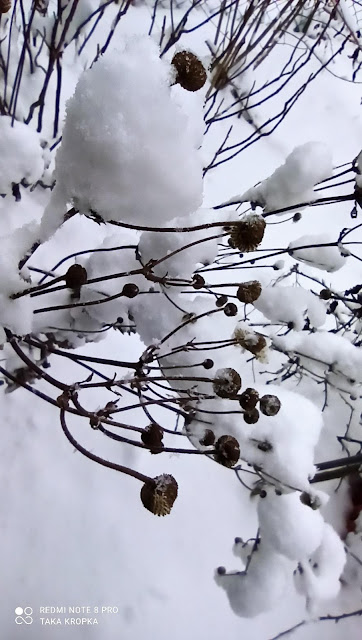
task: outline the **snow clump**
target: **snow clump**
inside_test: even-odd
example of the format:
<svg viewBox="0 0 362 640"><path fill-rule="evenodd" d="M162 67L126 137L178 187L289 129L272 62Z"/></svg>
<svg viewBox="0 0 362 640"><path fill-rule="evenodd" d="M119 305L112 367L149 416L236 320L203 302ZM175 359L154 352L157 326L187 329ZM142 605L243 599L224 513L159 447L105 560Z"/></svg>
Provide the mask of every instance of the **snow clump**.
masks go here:
<svg viewBox="0 0 362 640"><path fill-rule="evenodd" d="M331 273L341 269L345 264L347 254L343 255L343 248L338 245L330 246L317 246L334 242L327 234L319 234L317 235L305 235L291 242L288 247L288 252L291 257L312 267Z"/></svg>
<svg viewBox="0 0 362 640"><path fill-rule="evenodd" d="M23 123L16 121L12 124L12 118L9 116L0 116L0 136L3 152L0 156L0 194L6 194L12 191L12 185L19 183L24 179L29 185L41 178L45 168L44 163L43 150L39 134L28 126Z"/></svg>
<svg viewBox="0 0 362 640"><path fill-rule="evenodd" d="M310 291L302 287L282 286L273 286L271 287L265 287L259 297L254 303L255 308L262 312L264 316L272 322L292 323L293 327L296 331L302 331L307 315L313 327L318 327L324 324L326 317L326 312L325 307L319 298Z"/></svg>

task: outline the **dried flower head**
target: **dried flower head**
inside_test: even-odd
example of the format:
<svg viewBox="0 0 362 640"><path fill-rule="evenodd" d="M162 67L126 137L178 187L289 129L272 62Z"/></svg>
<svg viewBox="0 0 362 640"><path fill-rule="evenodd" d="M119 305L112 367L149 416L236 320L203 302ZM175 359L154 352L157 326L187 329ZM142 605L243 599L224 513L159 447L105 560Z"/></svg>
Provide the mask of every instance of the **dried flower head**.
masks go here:
<svg viewBox="0 0 362 640"><path fill-rule="evenodd" d="M49 0L35 0L34 5L35 10L44 16L46 15L48 10Z"/></svg>
<svg viewBox="0 0 362 640"><path fill-rule="evenodd" d="M172 63L176 69L177 73L176 76L176 83L180 84L185 90L193 92L197 91L203 87L207 79L207 75L204 67L201 61L192 53L188 51L182 51L177 53L176 53L172 60Z"/></svg>
<svg viewBox="0 0 362 640"><path fill-rule="evenodd" d="M255 408L244 413L244 421L248 424L254 424L258 422L259 418L259 411Z"/></svg>
<svg viewBox="0 0 362 640"><path fill-rule="evenodd" d="M238 309L235 303L227 303L224 308L223 310L225 315L228 317L232 317L236 315L237 315Z"/></svg>
<svg viewBox="0 0 362 640"><path fill-rule="evenodd" d="M250 214L246 216L239 222L230 227L230 238L229 242L230 246L242 252L249 252L255 250L259 245L263 239L266 225L264 218L257 214Z"/></svg>
<svg viewBox="0 0 362 640"><path fill-rule="evenodd" d="M213 383L213 389L216 395L222 398L228 398L236 395L241 387L241 378L237 371L232 368L223 368L216 371Z"/></svg>
<svg viewBox="0 0 362 640"><path fill-rule="evenodd" d="M332 296L332 291L328 289L322 289L320 292L319 297L323 300L329 300Z"/></svg>
<svg viewBox="0 0 362 640"><path fill-rule="evenodd" d="M151 453L155 454L160 453L163 447L164 446L162 442L163 438L163 432L161 428L158 424L153 423L145 427L141 435L141 439L144 444L150 449Z"/></svg>
<svg viewBox="0 0 362 640"><path fill-rule="evenodd" d="M169 514L176 499L178 494L178 485L174 477L169 474L163 474L147 482L143 485L140 494L141 500L145 508L157 516L164 516Z"/></svg>
<svg viewBox="0 0 362 640"><path fill-rule="evenodd" d="M240 456L240 447L238 441L232 436L228 435L224 435L219 438L215 444L215 452L214 457L215 461L222 465L230 468L234 466L238 461Z"/></svg>
<svg viewBox="0 0 362 640"><path fill-rule="evenodd" d="M209 429L206 429L203 436L199 441L202 446L210 446L214 444L215 440L215 435L213 431Z"/></svg>
<svg viewBox="0 0 362 640"><path fill-rule="evenodd" d="M122 290L122 295L129 298L133 298L137 296L139 292L139 289L137 285L133 283L128 283L126 284L125 284Z"/></svg>
<svg viewBox="0 0 362 640"><path fill-rule="evenodd" d="M281 407L281 403L278 397L274 395L267 395L262 396L260 400L259 407L260 405L260 410L264 415L269 416L275 416L279 411Z"/></svg>
<svg viewBox="0 0 362 640"><path fill-rule="evenodd" d="M85 268L79 264L72 264L65 275L65 282L67 287L71 289L78 289L87 282L87 272Z"/></svg>
<svg viewBox="0 0 362 640"><path fill-rule="evenodd" d="M267 353L267 344L266 340L264 336L245 327L239 327L234 330L233 338L239 346L253 354L259 361L264 362L268 362Z"/></svg>
<svg viewBox="0 0 362 640"><path fill-rule="evenodd" d="M257 403L259 399L259 394L257 390L252 388L247 388L241 395L239 399L240 406L246 411L251 411L255 408Z"/></svg>
<svg viewBox="0 0 362 640"><path fill-rule="evenodd" d="M312 509L314 510L318 510L321 506L321 502L318 496L310 494L307 492L302 492L300 495L300 500L304 505L308 506Z"/></svg>
<svg viewBox="0 0 362 640"><path fill-rule="evenodd" d="M11 0L0 0L0 14L4 14L8 12L10 10L11 6Z"/></svg>
<svg viewBox="0 0 362 640"><path fill-rule="evenodd" d="M258 299L261 293L262 289L260 282L253 280L255 281L250 281L242 283L238 288L237 293L237 297L241 302L246 303L252 303Z"/></svg>

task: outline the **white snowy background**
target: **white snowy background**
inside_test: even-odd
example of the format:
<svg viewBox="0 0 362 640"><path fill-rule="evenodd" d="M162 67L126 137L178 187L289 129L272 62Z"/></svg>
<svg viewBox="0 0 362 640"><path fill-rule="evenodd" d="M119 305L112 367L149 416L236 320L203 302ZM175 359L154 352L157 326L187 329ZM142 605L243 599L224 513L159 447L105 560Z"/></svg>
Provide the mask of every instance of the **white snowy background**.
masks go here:
<svg viewBox="0 0 362 640"><path fill-rule="evenodd" d="M267 640L303 620L309 621L294 632L295 639L361 638L362 624L359 617L333 622L318 622L318 616L338 615L361 607L360 579L336 592L335 587L344 563L339 547L319 513L304 507L293 493L282 497L288 504L271 495L256 505L231 471L200 455L155 455L107 440L80 419L68 420L74 434L88 450L152 476L170 472L178 479L179 495L171 514L161 520L141 507L139 482L94 464L73 450L61 431L58 410L20 388L13 393L1 395L1 498L0 523L2 588L0 610L3 639L63 639L182 640L187 637L209 640L245 638ZM210 207L223 202L260 199L267 211L309 200L315 184L331 175L332 167L354 160L362 148L362 85L336 77L349 72L350 59L339 60L338 75L325 70L305 91L274 133L207 173L200 202L200 167L207 164L229 128L228 120L209 133L199 154L194 153L203 136L200 115L206 89L191 95L174 86L172 104L167 103L168 64L159 62L155 46L145 39L129 39L130 35L146 36L150 25L151 3L136 2L119 23L110 51L78 83L75 101L69 103L66 126L55 169L56 189L32 196L24 189L19 204L10 196L0 201L0 230L4 246L0 260L2 273L9 272L22 256L30 237L50 238L72 198L80 211L101 206L104 218L164 226L174 219L180 225L232 218L233 208L214 212ZM306 307L312 326L324 327L326 306L307 290L292 288L289 280L276 287L267 286L300 259L307 273L340 291L362 280L362 263L342 256L336 246L281 255L286 265L278 271L244 268L242 280L259 279L265 289L255 306L271 323L293 322L296 330L284 337L271 336L275 348L317 356L329 364L336 362L344 375L357 381L352 390L361 396L362 356L346 339L333 340L323 328L315 335L300 332ZM286 417L262 418L252 433L282 439L287 418L294 415L283 464L271 458L269 474L274 466L284 481L305 489L313 463L341 455L335 435L343 433L349 414L348 406L331 400L320 419L324 398L319 386L307 378L298 385L293 377L280 389L263 386L267 377L259 375L255 388L278 395ZM12 130L3 115L0 119L0 193L7 193L15 176L32 182L42 175L49 158L35 129L18 123ZM341 228L350 225L350 202L303 210L301 221L268 226L262 249L335 241ZM140 237L135 233L97 225L82 215L69 220L36 254L36 266L48 270L66 254L102 245L135 244ZM214 578L215 568L221 565L232 571L243 568L233 552L234 537L253 538L259 524L269 535L270 552L258 558L262 571L253 563L255 584L242 595L247 617L261 611L256 618L236 616ZM332 568L311 591L321 589L323 598L316 610L306 611L306 598L293 587L292 572L299 557L317 553L323 535ZM98 626L42 626L39 621L39 606L117 607L117 613L97 614ZM135 361L144 348L138 336L109 331L106 339L81 347L86 354ZM5 302L7 294L23 287L19 279L1 277L2 323L23 334L30 330L34 300L20 298L12 307ZM144 344L167 334L172 308L160 301L160 320L149 323L151 296L145 302L136 298L132 308ZM168 264L169 275L190 274L201 260L212 261L217 253L217 241L201 245L203 253L183 252ZM342 535L349 502L344 488L334 495L335 482L319 487L332 495L322 514ZM155 242L160 256L186 242L183 237L155 239L145 232L140 241L141 256L154 257ZM208 49L205 44L216 26L212 24L182 37L182 46L197 52L207 65ZM64 61L63 100L73 95L82 64L68 54ZM50 374L65 381L79 378L79 367L53 356ZM272 79L275 62L288 55L288 46L276 49L255 72ZM95 253L86 265L90 278L108 271L107 258ZM30 606L36 613L33 625L14 625L14 609ZM93 126L108 141L100 163L98 138L83 148L83 140ZM254 130L243 118L234 120L234 138L243 139ZM102 323L109 314L121 315L118 305L90 313L91 321ZM284 566L289 577L271 611L263 612L269 598L276 598ZM277 369L279 362L276 352L267 364L258 365L257 371ZM251 367L240 371L244 387L254 385ZM223 316L220 321L231 336L236 320ZM213 427L217 436L225 433L226 415ZM254 112L261 122L268 112L268 101ZM288 390L312 400L317 408L290 395ZM108 396L88 398L97 409ZM117 118L120 111L127 120L127 136ZM302 530L296 524L302 509L307 511ZM205 301L187 303L201 314ZM159 154L150 171L149 158L156 147ZM242 355L234 346L229 366ZM82 11L98 3L80 1ZM318 68L318 59L310 61L309 73ZM124 270L138 267L125 258ZM121 198L130 183L133 196ZM213 282L222 282L222 275L207 276ZM116 163L118 148L128 150ZM36 382L37 389L48 390L45 382ZM142 144L134 146L142 126ZM60 318L50 314L49 327ZM205 336L213 336L205 320ZM103 292L114 293L104 282ZM284 183L283 199L277 198ZM164 56L171 61L173 49ZM203 20L202 7L196 18ZM236 427L230 422L228 434Z"/></svg>

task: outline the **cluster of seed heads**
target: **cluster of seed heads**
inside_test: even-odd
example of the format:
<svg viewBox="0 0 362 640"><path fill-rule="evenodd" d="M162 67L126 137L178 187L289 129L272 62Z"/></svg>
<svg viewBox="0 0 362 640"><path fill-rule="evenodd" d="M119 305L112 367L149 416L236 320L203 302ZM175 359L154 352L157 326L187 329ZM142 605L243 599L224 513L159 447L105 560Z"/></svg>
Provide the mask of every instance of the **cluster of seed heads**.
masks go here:
<svg viewBox="0 0 362 640"><path fill-rule="evenodd" d="M239 396L239 403L242 409L244 409L244 421L248 424L254 424L258 422L260 416L260 412L267 416L274 416L279 412L281 405L279 398L277 396L266 394L260 398L258 391L252 388L248 388ZM256 408L259 402L259 410Z"/></svg>

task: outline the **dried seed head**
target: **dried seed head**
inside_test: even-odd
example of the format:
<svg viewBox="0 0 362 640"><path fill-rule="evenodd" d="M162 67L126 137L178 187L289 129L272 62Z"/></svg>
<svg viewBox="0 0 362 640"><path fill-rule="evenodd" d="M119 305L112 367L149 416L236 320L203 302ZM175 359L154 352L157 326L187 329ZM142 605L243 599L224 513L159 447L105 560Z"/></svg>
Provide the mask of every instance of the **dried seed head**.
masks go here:
<svg viewBox="0 0 362 640"><path fill-rule="evenodd" d="M281 407L281 403L278 397L273 395L264 395L260 400L260 410L264 415L269 416L275 416L279 411Z"/></svg>
<svg viewBox="0 0 362 640"><path fill-rule="evenodd" d="M49 0L35 0L34 5L36 11L42 15L45 16L47 13L49 2Z"/></svg>
<svg viewBox="0 0 362 640"><path fill-rule="evenodd" d="M203 367L208 370L214 367L214 361L211 359L205 359L203 363Z"/></svg>
<svg viewBox="0 0 362 640"><path fill-rule="evenodd" d="M262 216L255 214L250 214L246 216L239 222L231 226L230 233L230 239L229 244L235 249L237 249L242 252L249 252L255 250L259 245L263 239L266 225L264 218Z"/></svg>
<svg viewBox="0 0 362 640"><path fill-rule="evenodd" d="M254 355L258 360L266 362L267 360L267 343L265 337L262 335L246 328L236 328L234 332L233 337L237 344Z"/></svg>
<svg viewBox="0 0 362 640"><path fill-rule="evenodd" d="M177 53L176 53L172 60L172 63L176 69L177 72L176 77L176 83L180 84L185 90L193 92L197 91L203 87L207 79L207 75L204 67L200 60L192 53L188 51L182 51Z"/></svg>
<svg viewBox="0 0 362 640"><path fill-rule="evenodd" d="M298 222L302 218L302 214L300 212L296 212L293 217L293 222Z"/></svg>
<svg viewBox="0 0 362 640"><path fill-rule="evenodd" d="M246 411L251 411L255 408L257 403L259 399L259 394L257 390L252 388L247 388L241 395L239 399L240 406Z"/></svg>
<svg viewBox="0 0 362 640"><path fill-rule="evenodd" d="M237 306L233 303L227 303L224 308L223 310L225 315L229 317L235 316L237 314L238 310Z"/></svg>
<svg viewBox="0 0 362 640"><path fill-rule="evenodd" d="M236 395L241 387L241 378L237 371L231 368L223 368L216 371L213 383L213 389L216 395L222 398L228 398Z"/></svg>
<svg viewBox="0 0 362 640"><path fill-rule="evenodd" d="M320 292L319 297L323 300L328 300L330 299L332 295L332 291L328 289L322 289Z"/></svg>
<svg viewBox="0 0 362 640"><path fill-rule="evenodd" d="M226 295L222 295L218 297L215 304L219 308L223 307L228 301L228 299Z"/></svg>
<svg viewBox="0 0 362 640"><path fill-rule="evenodd" d="M85 268L79 264L72 264L69 268L64 278L67 287L71 289L78 289L87 282L87 272Z"/></svg>
<svg viewBox="0 0 362 640"><path fill-rule="evenodd" d="M244 413L244 421L248 424L254 424L258 422L259 418L259 411L255 408L251 410Z"/></svg>
<svg viewBox="0 0 362 640"><path fill-rule="evenodd" d="M141 500L145 508L157 516L164 516L169 514L176 499L178 494L178 485L174 477L169 474L163 474L156 477L151 481L146 482L142 487L140 494Z"/></svg>
<svg viewBox="0 0 362 640"><path fill-rule="evenodd" d="M10 10L11 6L11 0L0 0L0 14L4 14L8 12Z"/></svg>
<svg viewBox="0 0 362 640"><path fill-rule="evenodd" d="M237 297L241 302L246 303L252 303L258 299L261 293L262 289L260 282L253 280L255 281L250 281L242 283L239 287L237 291Z"/></svg>
<svg viewBox="0 0 362 640"><path fill-rule="evenodd" d="M321 502L318 496L312 495L307 492L302 492L300 495L300 500L304 505L308 506L312 509L314 510L318 510L321 506Z"/></svg>
<svg viewBox="0 0 362 640"><path fill-rule="evenodd" d="M213 431L209 429L206 429L203 436L199 441L202 446L210 446L214 444L215 440L215 435Z"/></svg>
<svg viewBox="0 0 362 640"><path fill-rule="evenodd" d="M215 461L225 466L230 468L234 466L238 461L240 456L240 447L238 442L233 436L225 435L219 438L215 444L215 452L214 457Z"/></svg>
<svg viewBox="0 0 362 640"><path fill-rule="evenodd" d="M152 423L145 428L141 435L141 439L144 444L150 449L151 453L155 454L160 453L163 447L164 446L162 442L163 438L163 432L161 428L158 424Z"/></svg>
<svg viewBox="0 0 362 640"><path fill-rule="evenodd" d="M126 284L125 284L122 291L122 295L129 298L133 298L136 297L139 292L139 289L137 285L133 283L128 283Z"/></svg>
<svg viewBox="0 0 362 640"><path fill-rule="evenodd" d="M193 278L193 282L192 284L193 288L197 290L203 288L205 284L205 279L199 274L194 274Z"/></svg>

